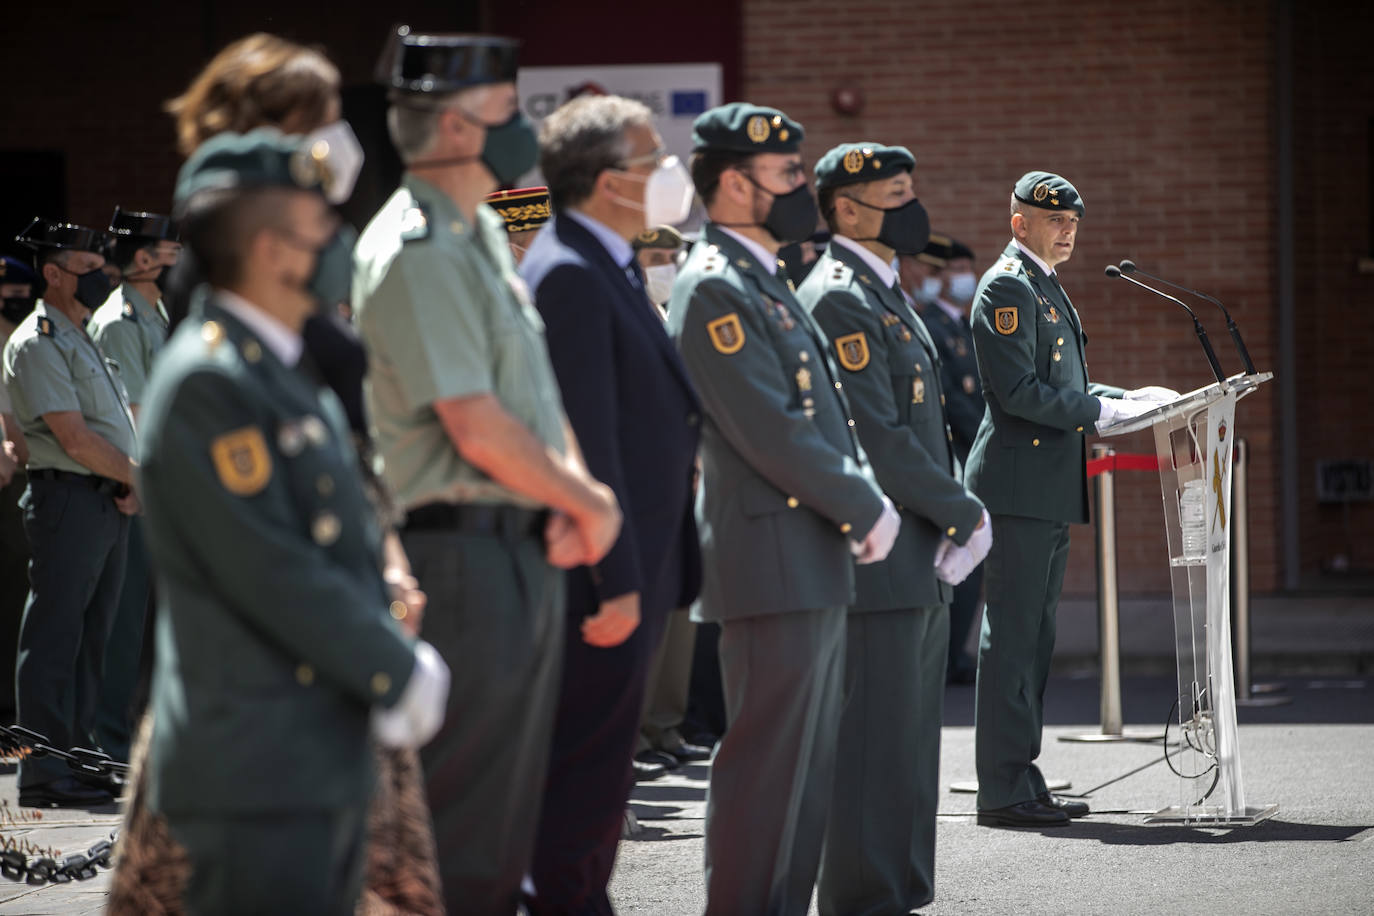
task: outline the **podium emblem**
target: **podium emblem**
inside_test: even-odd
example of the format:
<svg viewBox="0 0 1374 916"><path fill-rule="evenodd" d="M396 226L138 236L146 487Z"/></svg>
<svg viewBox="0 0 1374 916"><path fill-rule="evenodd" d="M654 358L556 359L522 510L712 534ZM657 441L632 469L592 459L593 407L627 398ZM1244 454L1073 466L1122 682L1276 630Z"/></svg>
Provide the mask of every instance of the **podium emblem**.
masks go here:
<svg viewBox="0 0 1374 916"><path fill-rule="evenodd" d="M1019 315L1017 307L995 308L994 323L998 332L1004 335L1014 334L1019 329Z"/></svg>

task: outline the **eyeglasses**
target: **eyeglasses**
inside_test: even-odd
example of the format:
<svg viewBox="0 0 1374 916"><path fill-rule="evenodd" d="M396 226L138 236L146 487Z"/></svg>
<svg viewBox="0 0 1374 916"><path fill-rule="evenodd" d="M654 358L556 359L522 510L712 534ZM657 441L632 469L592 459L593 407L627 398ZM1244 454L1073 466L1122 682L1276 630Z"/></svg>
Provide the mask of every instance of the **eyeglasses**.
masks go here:
<svg viewBox="0 0 1374 916"><path fill-rule="evenodd" d="M668 154L665 147L660 146L648 152L637 156L622 160L614 167L618 170L623 171L633 165L652 163L656 165L662 163Z"/></svg>

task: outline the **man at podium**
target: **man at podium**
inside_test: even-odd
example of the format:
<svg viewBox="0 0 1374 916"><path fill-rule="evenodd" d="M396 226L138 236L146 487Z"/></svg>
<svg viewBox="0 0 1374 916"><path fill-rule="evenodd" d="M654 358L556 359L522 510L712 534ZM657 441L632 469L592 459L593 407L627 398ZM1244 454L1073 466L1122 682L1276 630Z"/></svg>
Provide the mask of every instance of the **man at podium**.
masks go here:
<svg viewBox="0 0 1374 916"><path fill-rule="evenodd" d="M1159 387L1132 391L1088 381L1084 351L1086 341L1077 312L1061 286L1055 268L1070 259L1084 205L1073 184L1050 172L1029 172L1016 182L1010 202L1012 239L997 262L983 275L974 298L971 320L986 409L968 459L966 482L991 513L994 543L986 562L986 610L980 638L976 706L977 821L980 825L1022 827L1057 826L1088 813L1087 804L1053 797L1035 763L1041 747L1043 697L1055 639L1055 617L1069 549L1069 524L1088 522L1085 433L1093 424L1140 414L1177 393Z"/></svg>

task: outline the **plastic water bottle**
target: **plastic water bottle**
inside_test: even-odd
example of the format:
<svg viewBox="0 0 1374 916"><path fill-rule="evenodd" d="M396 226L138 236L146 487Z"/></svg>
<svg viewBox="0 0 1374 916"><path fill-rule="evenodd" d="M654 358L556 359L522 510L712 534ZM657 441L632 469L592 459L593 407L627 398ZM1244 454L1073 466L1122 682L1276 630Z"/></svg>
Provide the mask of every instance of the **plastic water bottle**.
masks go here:
<svg viewBox="0 0 1374 916"><path fill-rule="evenodd" d="M1182 550L1184 558L1190 560L1200 560L1206 557L1207 545L1205 511L1205 490L1204 481L1199 478L1184 483L1180 497L1180 519L1182 531Z"/></svg>

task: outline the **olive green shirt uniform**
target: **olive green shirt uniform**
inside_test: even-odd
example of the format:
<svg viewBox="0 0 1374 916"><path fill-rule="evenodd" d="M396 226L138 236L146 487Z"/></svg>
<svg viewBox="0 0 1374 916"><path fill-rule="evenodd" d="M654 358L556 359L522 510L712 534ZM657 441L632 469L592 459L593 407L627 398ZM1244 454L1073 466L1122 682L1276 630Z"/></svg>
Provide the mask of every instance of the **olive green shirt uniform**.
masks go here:
<svg viewBox="0 0 1374 916"><path fill-rule="evenodd" d="M697 506L705 573L698 619L721 621L720 656L730 726L714 757L706 823L707 913L805 913L814 884L828 812L843 688L845 607L855 598L850 542L867 536L883 510L882 498L859 442L839 373L829 356L829 344L783 279L772 272L738 239L709 223L675 284L667 321L703 403L702 474Z"/></svg>
<svg viewBox="0 0 1374 916"><path fill-rule="evenodd" d="M935 816L951 587L937 578L933 559L943 537L963 545L982 518L983 506L961 483L945 412L940 360L926 326L910 307L893 276L887 281L865 258L842 241L832 240L797 294L824 331L843 376L861 440L880 486L900 511L903 525L886 560L856 567L857 593L847 620L844 713L841 721L837 769L818 887L818 907L823 916L864 912L908 912L928 903L934 896ZM888 165L880 178L900 167L899 149L856 145ZM828 153L817 167L818 182L837 180L826 167L834 156Z"/></svg>
<svg viewBox="0 0 1374 916"><path fill-rule="evenodd" d="M160 300L156 304L150 303L130 284L126 282L116 288L102 306L96 309L87 325L87 330L105 355L117 363L130 403L141 404L154 358L167 339L168 322Z"/></svg>
<svg viewBox="0 0 1374 916"><path fill-rule="evenodd" d="M1085 439L1100 414L1099 396L1121 397L1121 389L1089 382L1085 353L1087 339L1077 312L1058 281L1012 241L982 277L975 296L971 319L986 411L969 457L966 480L993 515L993 547L985 563L987 602L980 642L976 708L976 760L979 784L977 804L980 810L999 809L1049 794L1037 765L1043 722L1043 695L1054 645L1056 611L1069 549L1069 524L1088 521ZM1033 172L1018 183L1016 193L1025 203L1050 209L1083 208L1073 187L1056 176Z"/></svg>
<svg viewBox="0 0 1374 916"><path fill-rule="evenodd" d="M512 912L530 860L548 760L559 681L563 633L563 573L547 563L537 503L499 484L460 455L434 408L435 401L490 394L541 442L560 453L566 450L562 404L543 338L543 324L513 266L502 220L487 205L478 205L475 222L468 223L448 196L423 179L408 175L361 234L354 255L353 305L371 365L365 391L386 479L409 514L401 537L415 574L428 595L424 633L453 671L445 724L421 753L447 906L451 912ZM430 521L459 510L533 518L536 526L473 529L464 522Z"/></svg>

